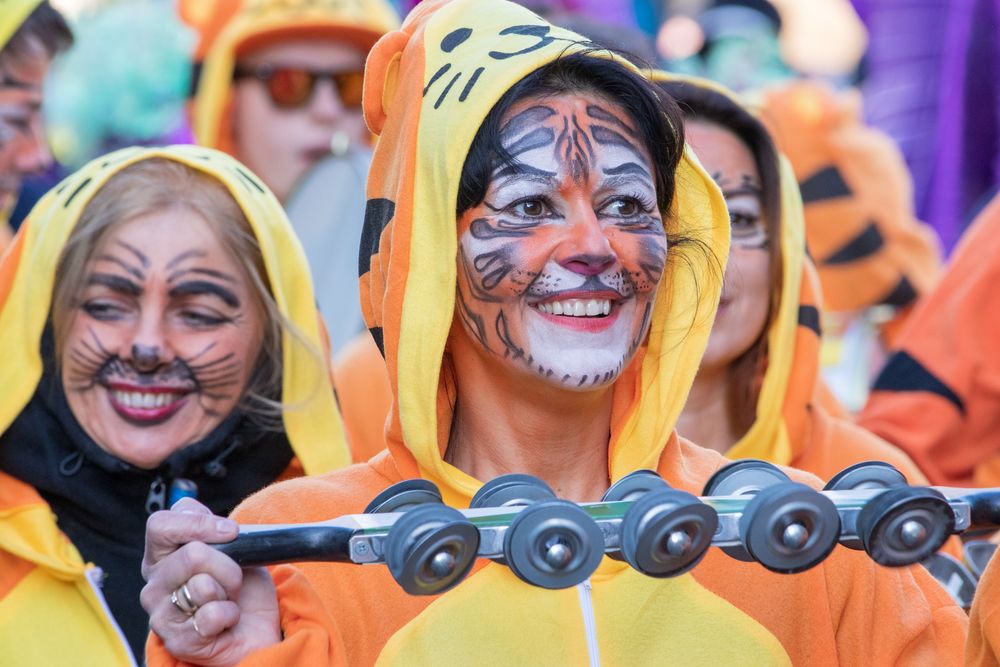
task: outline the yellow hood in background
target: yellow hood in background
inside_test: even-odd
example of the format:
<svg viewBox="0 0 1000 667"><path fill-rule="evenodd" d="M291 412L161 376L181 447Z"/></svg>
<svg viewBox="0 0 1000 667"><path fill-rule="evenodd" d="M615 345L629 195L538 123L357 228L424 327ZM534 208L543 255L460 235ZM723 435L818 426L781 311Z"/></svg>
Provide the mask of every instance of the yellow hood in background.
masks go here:
<svg viewBox="0 0 1000 667"><path fill-rule="evenodd" d="M328 38L356 45L363 54L384 34L400 25L398 18L388 0L318 0L296 3L285 0L247 0L216 37L205 56L194 102L192 124L198 143L232 153L228 114L233 72L238 56L276 41L297 38Z"/></svg>
<svg viewBox="0 0 1000 667"><path fill-rule="evenodd" d="M41 4L41 0L0 0L0 50L4 47L34 10Z"/></svg>
<svg viewBox="0 0 1000 667"><path fill-rule="evenodd" d="M781 216L779 241L782 266L782 281L776 314L772 319L768 333L768 360L756 408L756 418L750 429L726 454L728 458L757 458L788 466L807 442L807 406L812 401L818 380L820 291L815 268L807 257L803 208L797 181L788 161L782 156L779 163ZM727 88L709 80L660 72L655 72L652 80L660 82L677 82L714 91L728 97L752 114L757 115L749 104Z"/></svg>

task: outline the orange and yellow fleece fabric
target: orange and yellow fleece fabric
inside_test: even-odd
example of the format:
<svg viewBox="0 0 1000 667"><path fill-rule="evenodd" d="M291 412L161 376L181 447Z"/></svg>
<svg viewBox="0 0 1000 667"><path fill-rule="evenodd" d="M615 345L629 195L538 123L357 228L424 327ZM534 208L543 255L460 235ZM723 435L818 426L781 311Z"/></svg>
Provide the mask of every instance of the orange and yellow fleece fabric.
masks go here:
<svg viewBox="0 0 1000 667"><path fill-rule="evenodd" d="M802 192L808 248L818 268L825 306L829 311L852 312L883 305L903 312L936 283L940 273L941 247L933 229L916 219L913 209L912 183L900 152L888 136L863 124L859 96L846 93L837 94L820 83L799 81L763 92L761 116L771 130L779 148L788 156ZM900 325L896 322L882 332L890 338Z"/></svg>
<svg viewBox="0 0 1000 667"><path fill-rule="evenodd" d="M208 24L205 29L216 31L211 37L211 45L207 47L192 110L192 125L198 144L234 153L230 121L231 96L230 91L236 61L241 56L276 42L293 38L331 38L355 45L365 53L380 37L398 25L397 15L387 0L312 0L308 2L289 2L285 0L244 0L239 7L230 9L232 15L220 29L216 24L221 20L210 13L202 17L203 9L192 8L187 12L193 23L201 18Z"/></svg>
<svg viewBox="0 0 1000 667"><path fill-rule="evenodd" d="M995 436L1000 425L1000 355L995 354L1000 322L1000 291L996 288L1000 277L1000 198L995 198L966 232L955 251L940 284L918 304L901 333L898 346L876 380L869 400L859 417L860 424L906 451L935 484L969 486L1000 486L1000 447Z"/></svg>
<svg viewBox="0 0 1000 667"><path fill-rule="evenodd" d="M484 562L459 586L437 597L410 597L395 584L386 568L316 563L273 566L284 641L246 657L249 665L394 664L627 664L665 662L681 664L955 664L960 662L966 619L922 569L881 570L863 555L839 549L824 565L794 577L780 576L713 551L692 574L664 580L643 577L623 563L606 559L587 584L561 591L542 590L523 583L503 565ZM563 54L579 51L580 36L550 25L521 6L501 0L429 0L417 6L400 29L385 36L371 52L365 77L366 117L378 140L371 172L361 282L365 319L385 352L393 398L386 434L387 450L367 462L331 474L279 483L246 501L233 515L243 523L312 522L362 510L376 493L402 479L421 477L435 481L450 506L465 507L482 483L443 460L454 409L449 399L451 372L446 345L455 310L457 234L455 214L460 172L479 125L502 94L526 75ZM679 439L672 430L703 355L721 285L718 263L728 255L729 218L720 192L689 151L678 167L676 196L668 219L674 231L712 247L718 260L696 251L666 266L648 338L616 383L607 466L612 481L642 467L657 468L673 486L695 492L726 459ZM147 646L149 665L174 664L155 635Z"/></svg>
<svg viewBox="0 0 1000 667"><path fill-rule="evenodd" d="M221 180L243 210L260 246L271 287L281 312L315 350L322 349L322 334L304 254L276 198L236 161L217 151L191 146L149 149L128 148L96 159L52 189L32 210L0 265L0 386L4 387L0 401L0 433L5 432L32 397L44 370L39 346L49 313L56 269L62 250L88 202L111 176L133 163L158 157L176 161ZM100 592L100 571L85 561L59 529L50 508L34 488L5 473L0 473L0 642L4 664L75 664L132 665L132 658ZM283 415L284 428L301 467L308 473L325 473L350 462L328 373L303 346L284 341L282 400L295 407Z"/></svg>

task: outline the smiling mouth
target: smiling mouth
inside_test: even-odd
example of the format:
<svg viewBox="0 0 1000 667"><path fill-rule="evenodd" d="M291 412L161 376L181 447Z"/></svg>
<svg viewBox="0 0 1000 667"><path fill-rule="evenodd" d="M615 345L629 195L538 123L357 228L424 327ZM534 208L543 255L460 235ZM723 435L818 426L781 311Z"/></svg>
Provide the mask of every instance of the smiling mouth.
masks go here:
<svg viewBox="0 0 1000 667"><path fill-rule="evenodd" d="M106 387L110 404L119 415L128 421L140 425L147 426L162 423L178 412L186 403L191 390L169 387L139 387L120 385L111 385Z"/></svg>
<svg viewBox="0 0 1000 667"><path fill-rule="evenodd" d="M567 300L545 302L536 304L536 308L543 313L567 317L597 317L602 318L610 315L612 308L612 301L605 299L565 299Z"/></svg>

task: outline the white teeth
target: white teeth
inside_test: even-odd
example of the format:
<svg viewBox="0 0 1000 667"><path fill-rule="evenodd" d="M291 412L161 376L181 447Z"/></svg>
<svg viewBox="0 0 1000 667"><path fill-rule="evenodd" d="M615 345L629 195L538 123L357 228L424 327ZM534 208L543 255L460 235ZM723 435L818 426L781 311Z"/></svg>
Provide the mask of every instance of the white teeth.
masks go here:
<svg viewBox="0 0 1000 667"><path fill-rule="evenodd" d="M152 409L162 407L178 400L183 395L179 393L162 393L128 392L117 390L112 390L113 398L119 403L127 407L142 409Z"/></svg>
<svg viewBox="0 0 1000 667"><path fill-rule="evenodd" d="M612 303L608 300L598 300L594 299L588 300L571 299L563 301L556 301L536 304L540 311L550 314L577 317L593 317L610 315Z"/></svg>

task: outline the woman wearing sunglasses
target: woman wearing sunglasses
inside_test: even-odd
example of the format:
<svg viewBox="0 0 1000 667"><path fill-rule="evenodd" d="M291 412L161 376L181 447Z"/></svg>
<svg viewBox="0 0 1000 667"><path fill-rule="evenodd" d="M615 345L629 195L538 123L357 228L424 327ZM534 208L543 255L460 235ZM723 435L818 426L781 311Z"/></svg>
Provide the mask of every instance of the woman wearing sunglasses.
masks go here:
<svg viewBox="0 0 1000 667"><path fill-rule="evenodd" d="M276 0L247 0L214 40L206 54L193 108L193 124L198 143L231 153L262 178L282 202L286 202L295 182L313 165L330 152L333 140L342 146L368 143L368 134L361 114L361 91L365 56L378 37L397 26L397 16L386 0L318 0L308 3L289 3Z"/></svg>

